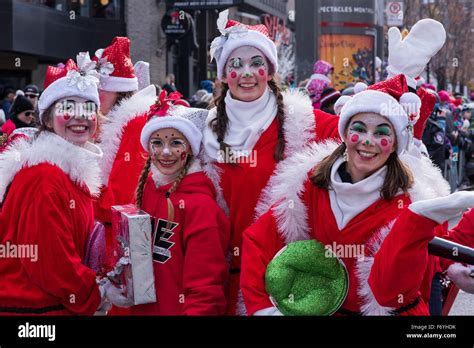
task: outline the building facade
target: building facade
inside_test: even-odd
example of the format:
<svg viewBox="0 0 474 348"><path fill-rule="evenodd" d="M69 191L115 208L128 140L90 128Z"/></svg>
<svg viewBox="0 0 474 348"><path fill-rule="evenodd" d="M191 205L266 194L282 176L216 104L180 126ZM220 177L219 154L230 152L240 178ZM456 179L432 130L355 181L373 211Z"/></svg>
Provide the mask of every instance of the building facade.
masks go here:
<svg viewBox="0 0 474 348"><path fill-rule="evenodd" d="M66 61L69 58L74 58L79 51L88 51L92 54L99 48L108 45L114 36L125 34L124 6L124 0L3 0L0 9L0 30L1 34L0 45L0 86L16 88L21 88L30 83L36 83L41 89L45 72L48 65Z"/></svg>

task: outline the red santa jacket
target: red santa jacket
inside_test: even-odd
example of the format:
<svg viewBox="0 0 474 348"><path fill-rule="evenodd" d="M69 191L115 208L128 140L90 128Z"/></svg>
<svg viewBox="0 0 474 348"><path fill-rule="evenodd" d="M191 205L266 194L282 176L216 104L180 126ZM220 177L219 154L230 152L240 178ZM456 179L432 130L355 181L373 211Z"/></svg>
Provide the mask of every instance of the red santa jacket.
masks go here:
<svg viewBox="0 0 474 348"><path fill-rule="evenodd" d="M331 206L328 191L314 186L308 179L308 173L325 157L334 151L337 144L332 142L325 144L313 145L307 152L288 160L271 180L268 193L272 199L266 204L274 207L262 215L258 221L244 232L241 284L244 300L248 313L252 314L259 310L273 306L265 290L265 272L268 264L279 250L286 244L294 241L314 238L326 245L363 245L366 253L361 262L355 258L341 258L349 272L349 292L342 308L347 311L381 315L412 304L420 298L419 303L404 313L414 315L429 315L427 304L430 290L434 258L428 256L427 243L434 237L436 228L440 228L435 222L415 214L407 209L407 205L416 200L432 198L449 193L449 187L428 159L420 159L417 168L410 167L415 177L415 183L410 192L410 197L400 195L389 201L380 199L354 217L341 231L338 227ZM427 176L438 179L438 186L432 187L426 181Z"/></svg>
<svg viewBox="0 0 474 348"><path fill-rule="evenodd" d="M262 193L277 165L273 157L278 138L278 121L275 119L268 129L262 133L252 151L257 155L245 163L232 164L215 162L209 157L205 158L204 170L214 183L218 192L218 202L229 215L231 227L231 270L227 313L231 315L245 313L237 311L238 307L240 268L241 260L242 232L255 221L255 210L259 201L265 201L265 197ZM303 150L306 145L316 139L339 138L337 127L338 117L327 114L319 110L313 110L310 99L297 92L284 92L283 97L285 108L284 136L286 144L285 151L285 158ZM215 108L209 112L215 114Z"/></svg>
<svg viewBox="0 0 474 348"><path fill-rule="evenodd" d="M90 144L85 148L78 147L51 132L43 132L31 143L24 139L17 140L5 151L0 154L0 199L2 203L2 210L0 214L0 240L4 254L0 266L0 314L17 314L70 315L74 314L91 315L96 311L101 299L94 272L82 264L86 250L86 242L94 223L91 193L98 193L99 181L98 161L102 152L94 145Z"/></svg>
<svg viewBox="0 0 474 348"><path fill-rule="evenodd" d="M142 209L156 218L155 229L163 233L155 232L153 238L153 260L157 302L132 307L130 311L132 315L224 315L226 306L225 286L229 269L225 257L229 241L229 221L215 201L215 190L212 183L202 171L194 172L190 170L170 197L175 209L175 214L169 230L165 230L168 218L167 201L164 195L172 183L157 188L151 175L147 180L144 190Z"/></svg>
<svg viewBox="0 0 474 348"><path fill-rule="evenodd" d="M108 114L108 120L104 123L102 132L99 137L100 141L100 146L104 154L104 159L100 162L102 187L100 196L94 203L95 216L98 221L111 223L111 206L129 204L134 201L135 192L140 174L145 164L146 155L140 143L141 131L146 122L146 118L144 114L155 101L156 97L156 90L154 86L149 86L121 103Z"/></svg>

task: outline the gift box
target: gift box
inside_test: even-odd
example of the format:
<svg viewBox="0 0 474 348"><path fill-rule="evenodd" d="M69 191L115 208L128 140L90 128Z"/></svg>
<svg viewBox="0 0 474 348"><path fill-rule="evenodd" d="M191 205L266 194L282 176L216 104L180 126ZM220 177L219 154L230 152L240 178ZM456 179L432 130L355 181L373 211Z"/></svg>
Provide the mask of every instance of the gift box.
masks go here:
<svg viewBox="0 0 474 348"><path fill-rule="evenodd" d="M118 262L114 269L106 275L117 285L122 287L124 295L132 302L136 305L156 302L155 280L154 276L152 255L151 220L150 215L141 210L132 204L120 206L112 206L112 222L113 232L118 243L116 250Z"/></svg>

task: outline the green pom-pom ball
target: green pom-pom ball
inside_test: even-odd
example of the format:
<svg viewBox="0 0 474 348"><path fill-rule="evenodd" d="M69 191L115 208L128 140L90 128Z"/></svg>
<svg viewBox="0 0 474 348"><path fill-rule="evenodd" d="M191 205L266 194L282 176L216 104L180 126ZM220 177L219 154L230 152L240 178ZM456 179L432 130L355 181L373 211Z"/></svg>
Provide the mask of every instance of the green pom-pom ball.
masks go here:
<svg viewBox="0 0 474 348"><path fill-rule="evenodd" d="M324 316L333 314L343 303L347 295L349 284L347 271L343 263L331 250L315 240L306 240L291 243L281 250L268 265L265 276L266 290L272 301L284 315L311 315Z"/></svg>

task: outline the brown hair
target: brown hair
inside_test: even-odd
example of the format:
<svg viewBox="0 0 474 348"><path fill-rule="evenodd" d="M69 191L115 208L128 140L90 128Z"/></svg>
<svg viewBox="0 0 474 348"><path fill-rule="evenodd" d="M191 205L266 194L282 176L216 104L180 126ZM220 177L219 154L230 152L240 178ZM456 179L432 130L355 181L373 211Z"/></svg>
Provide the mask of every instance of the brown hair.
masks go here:
<svg viewBox="0 0 474 348"><path fill-rule="evenodd" d="M183 179L187 174L193 159L193 155L189 155L185 165L180 172L173 184L170 188L166 193L166 197L168 206L168 222L166 228L169 230L171 222L174 218L174 207L170 199L170 195L175 192L178 186ZM136 203L137 207L142 208L142 203L145 183L148 178L151 167L151 157L148 157L144 167L140 175L139 180L136 191Z"/></svg>
<svg viewBox="0 0 474 348"><path fill-rule="evenodd" d="M221 81L217 83L216 94L214 98L214 103L217 109L216 117L211 121L210 125L213 131L217 136L217 141L219 142L221 151L225 151L229 146L224 140L226 134L229 121L226 111L225 98L229 89L228 84ZM278 142L275 149L274 158L277 162L283 160L284 156L285 143L283 126L285 121L284 107L282 91L280 85L276 81L274 76L268 83L268 86L276 97L277 105L277 118L279 123L278 136Z"/></svg>
<svg viewBox="0 0 474 348"><path fill-rule="evenodd" d="M380 193L382 198L389 200L396 196L400 189L406 194L408 194L408 189L412 187L414 181L413 176L410 170L399 158L395 150L389 157L386 162L387 168L387 172ZM343 143L334 150L334 152L322 160L315 168L310 179L315 186L328 190L331 188L331 169L337 159L344 155L346 148L346 144Z"/></svg>
<svg viewBox="0 0 474 348"><path fill-rule="evenodd" d="M128 91L126 92L117 92L118 97L117 98L116 103L115 101L114 106L117 105L123 101L123 100L131 98L136 92L137 91Z"/></svg>

